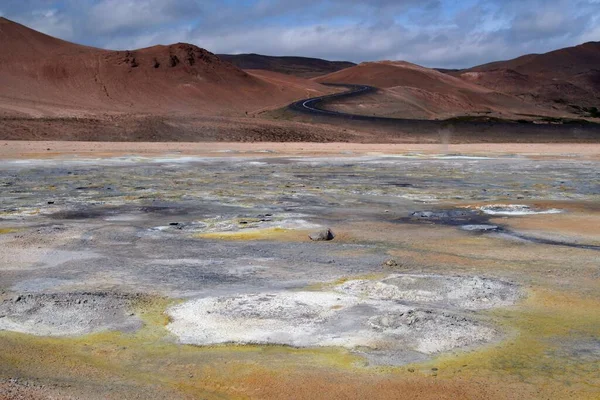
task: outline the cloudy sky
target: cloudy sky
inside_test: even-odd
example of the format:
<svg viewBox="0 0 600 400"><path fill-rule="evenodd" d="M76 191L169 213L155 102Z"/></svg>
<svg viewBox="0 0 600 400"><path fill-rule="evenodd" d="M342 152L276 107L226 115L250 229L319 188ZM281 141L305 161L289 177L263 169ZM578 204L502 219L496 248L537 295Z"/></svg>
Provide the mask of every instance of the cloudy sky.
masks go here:
<svg viewBox="0 0 600 400"><path fill-rule="evenodd" d="M358 62L387 59L401 59L432 67L467 67L495 60L512 58L527 53L548 51L589 41L600 41L600 0L289 0L18 0L0 0L0 15L54 36L84 44L113 49L130 49L177 42L189 42L217 53L256 53L272 55L297 55Z"/></svg>

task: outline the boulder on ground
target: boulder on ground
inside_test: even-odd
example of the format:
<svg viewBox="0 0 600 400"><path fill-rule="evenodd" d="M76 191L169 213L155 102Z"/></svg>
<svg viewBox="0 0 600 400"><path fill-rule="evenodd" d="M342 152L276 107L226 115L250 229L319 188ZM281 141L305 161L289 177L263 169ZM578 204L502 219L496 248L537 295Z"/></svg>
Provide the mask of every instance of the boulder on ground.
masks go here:
<svg viewBox="0 0 600 400"><path fill-rule="evenodd" d="M390 267L395 267L399 266L398 262L396 260L392 259L387 259L383 264L383 266Z"/></svg>
<svg viewBox="0 0 600 400"><path fill-rule="evenodd" d="M329 228L309 235L309 238L314 241L330 241L334 239L335 238L335 234Z"/></svg>

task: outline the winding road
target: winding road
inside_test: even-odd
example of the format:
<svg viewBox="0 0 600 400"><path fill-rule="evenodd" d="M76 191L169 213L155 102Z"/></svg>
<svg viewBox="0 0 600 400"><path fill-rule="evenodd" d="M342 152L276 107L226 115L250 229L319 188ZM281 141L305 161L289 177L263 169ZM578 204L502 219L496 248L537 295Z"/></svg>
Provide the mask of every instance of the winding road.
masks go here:
<svg viewBox="0 0 600 400"><path fill-rule="evenodd" d="M365 122L378 125L395 133L399 132L417 135L422 138L427 136L436 137L442 133L447 134L449 128L454 137L458 134L466 140L478 140L488 141L498 137L505 141L509 136L518 141L531 141L536 142L557 141L562 142L574 140L578 141L583 140L597 141L600 137L600 124L589 123L552 124L518 123L514 121L472 120L461 120L461 118L453 118L445 120L398 118L354 114L329 110L323 107L325 103L332 103L338 100L374 93L380 89L367 85L332 83L323 83L323 85L348 88L343 92L301 100L288 105L287 109L303 114L330 119L345 120L358 123Z"/></svg>
<svg viewBox="0 0 600 400"><path fill-rule="evenodd" d="M395 118L378 117L352 114L328 110L321 107L323 103L338 99L349 98L376 92L378 88L366 85L344 84L323 83L323 85L337 87L344 87L349 89L348 91L301 100L290 104L289 108L295 111L312 114L316 114L343 118L348 119L371 121L399 121Z"/></svg>

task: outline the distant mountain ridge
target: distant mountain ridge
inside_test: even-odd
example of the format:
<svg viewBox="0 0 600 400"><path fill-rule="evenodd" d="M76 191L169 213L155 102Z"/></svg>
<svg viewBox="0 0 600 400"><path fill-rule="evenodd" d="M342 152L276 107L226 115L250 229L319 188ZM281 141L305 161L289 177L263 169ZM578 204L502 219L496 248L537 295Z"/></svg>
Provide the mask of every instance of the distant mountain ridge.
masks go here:
<svg viewBox="0 0 600 400"><path fill-rule="evenodd" d="M381 61L362 63L356 66L316 78L318 82L362 84L373 86L381 89L376 93L347 100L333 107L335 110L366 115L375 115L399 118L434 119L439 118L450 118L468 115L480 117L483 121L492 118L522 118L517 114L542 114L544 111L511 95L487 88L439 71L403 61Z"/></svg>
<svg viewBox="0 0 600 400"><path fill-rule="evenodd" d="M538 103L555 104L569 104L576 107L571 109L575 112L577 107L588 106L600 107L600 42L589 42L580 45L561 49L542 54L529 54L510 60L493 62L461 70L443 71L449 74L494 90L512 94L524 99Z"/></svg>
<svg viewBox="0 0 600 400"><path fill-rule="evenodd" d="M226 54L217 54L220 58L229 62L244 70L266 70L306 78L311 78L335 72L347 68L355 66L355 63L344 61L330 61L316 58L285 56L270 56L255 54L238 54L234 55Z"/></svg>
<svg viewBox="0 0 600 400"><path fill-rule="evenodd" d="M33 117L114 114L244 116L283 106L296 100L324 95L338 90L320 84L328 82L366 84L383 89L377 93L344 101L339 110L351 113L422 119L442 119L466 116L489 120L493 118L519 120L546 118L551 121L565 117L597 118L600 105L600 42L592 42L543 54L533 54L506 61L500 61L462 70L436 70L401 61L379 61L359 64L302 57L274 57L255 54L217 55L191 44L179 43L126 51L114 51L85 46L54 38L0 16L0 115Z"/></svg>
<svg viewBox="0 0 600 400"><path fill-rule="evenodd" d="M529 54L510 60L493 62L470 68L469 71L487 71L501 68L508 69L512 69L525 74L552 74L556 77L568 77L594 69L600 69L600 42L588 42L583 44L571 47L556 50L541 54Z"/></svg>

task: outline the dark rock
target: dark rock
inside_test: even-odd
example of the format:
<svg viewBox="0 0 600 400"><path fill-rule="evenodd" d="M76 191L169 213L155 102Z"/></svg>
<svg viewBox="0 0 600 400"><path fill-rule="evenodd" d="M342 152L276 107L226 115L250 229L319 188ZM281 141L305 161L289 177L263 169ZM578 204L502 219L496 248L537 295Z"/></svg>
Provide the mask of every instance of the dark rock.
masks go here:
<svg viewBox="0 0 600 400"><path fill-rule="evenodd" d="M419 211L411 213L407 220L414 222L421 222L454 225L460 225L481 223L487 220L487 217L477 210L461 209L451 209L447 210L431 210Z"/></svg>
<svg viewBox="0 0 600 400"><path fill-rule="evenodd" d="M412 217L421 218L431 218L434 214L433 212L429 211L424 211L422 212L415 212L411 215Z"/></svg>
<svg viewBox="0 0 600 400"><path fill-rule="evenodd" d="M175 222L170 222L169 225L179 230L182 230L184 228L184 224L183 223Z"/></svg>
<svg viewBox="0 0 600 400"><path fill-rule="evenodd" d="M413 185L409 183L397 183L391 182L386 184L390 186L403 187L401 188L413 187Z"/></svg>
<svg viewBox="0 0 600 400"><path fill-rule="evenodd" d="M309 235L309 238L314 241L330 241L334 239L335 238L335 234L329 228Z"/></svg>

